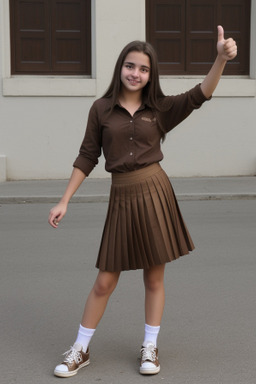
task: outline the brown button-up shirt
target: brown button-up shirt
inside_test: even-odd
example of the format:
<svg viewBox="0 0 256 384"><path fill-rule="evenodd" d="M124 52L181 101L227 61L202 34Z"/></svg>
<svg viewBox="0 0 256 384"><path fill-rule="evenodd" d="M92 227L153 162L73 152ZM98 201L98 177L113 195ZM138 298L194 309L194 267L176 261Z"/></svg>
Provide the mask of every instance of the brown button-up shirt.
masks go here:
<svg viewBox="0 0 256 384"><path fill-rule="evenodd" d="M162 160L163 156L161 149L161 132L157 124L158 118L162 127L166 133L171 130L188 116L194 109L198 109L206 99L201 90L200 84L184 94L173 96L166 96L160 101L161 110L165 111L156 113L146 104L142 104L132 117L127 110L117 103L110 114L111 100L107 98L101 98L95 101L90 110L85 135L80 150L79 154L73 165L79 168L88 176L97 163L102 149L106 162L105 166L106 171L114 173L131 171L139 169Z"/></svg>

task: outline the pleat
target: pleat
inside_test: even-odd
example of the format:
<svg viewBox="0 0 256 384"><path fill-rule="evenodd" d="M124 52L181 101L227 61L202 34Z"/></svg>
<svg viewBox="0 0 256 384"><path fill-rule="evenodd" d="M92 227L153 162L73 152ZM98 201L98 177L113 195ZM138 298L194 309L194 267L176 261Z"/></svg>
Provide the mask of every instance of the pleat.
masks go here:
<svg viewBox="0 0 256 384"><path fill-rule="evenodd" d="M136 253L137 259L137 264L142 268L147 268L151 265L150 261L152 258L152 250L149 245L150 241L150 234L148 230L148 224L147 215L145 209L145 198L147 191L143 190L143 185L137 183L136 189L137 197L134 201L134 209L136 212L135 229L136 243L138 246L138 252Z"/></svg>
<svg viewBox="0 0 256 384"><path fill-rule="evenodd" d="M145 269L174 260L188 253L194 249L194 245L180 211L177 200L168 177L158 163L145 168L125 174L113 174L108 210L99 251L96 267L104 271L116 271L140 269Z"/></svg>
<svg viewBox="0 0 256 384"><path fill-rule="evenodd" d="M174 231L174 237L176 240L178 248L178 252L182 255L188 253L194 249L194 245L187 228L180 210L177 200L170 182L168 178L165 173L159 174L156 176L160 178L160 183L163 187L164 197L167 204L167 208L166 208L165 212L169 212L169 216L166 217L172 219L172 227Z"/></svg>

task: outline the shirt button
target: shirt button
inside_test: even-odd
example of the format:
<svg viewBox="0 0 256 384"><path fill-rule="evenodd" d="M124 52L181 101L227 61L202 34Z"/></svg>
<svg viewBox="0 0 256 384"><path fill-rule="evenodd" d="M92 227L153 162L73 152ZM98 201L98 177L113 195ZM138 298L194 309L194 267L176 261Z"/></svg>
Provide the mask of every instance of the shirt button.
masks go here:
<svg viewBox="0 0 256 384"><path fill-rule="evenodd" d="M130 156L134 155L133 154L133 152L130 152Z"/></svg>
<svg viewBox="0 0 256 384"><path fill-rule="evenodd" d="M133 137L130 137L131 142L133 139Z"/></svg>
<svg viewBox="0 0 256 384"><path fill-rule="evenodd" d="M133 120L130 120L130 123L133 123Z"/></svg>

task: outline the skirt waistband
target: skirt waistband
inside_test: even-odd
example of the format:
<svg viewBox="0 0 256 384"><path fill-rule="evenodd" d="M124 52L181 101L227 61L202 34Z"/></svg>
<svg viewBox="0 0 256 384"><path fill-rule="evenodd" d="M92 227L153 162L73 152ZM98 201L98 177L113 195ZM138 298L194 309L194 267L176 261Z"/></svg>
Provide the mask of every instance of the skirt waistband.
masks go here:
<svg viewBox="0 0 256 384"><path fill-rule="evenodd" d="M113 185L124 184L131 184L140 182L160 171L162 169L159 163L155 163L153 164L148 166L134 171L121 173L112 173L112 183Z"/></svg>

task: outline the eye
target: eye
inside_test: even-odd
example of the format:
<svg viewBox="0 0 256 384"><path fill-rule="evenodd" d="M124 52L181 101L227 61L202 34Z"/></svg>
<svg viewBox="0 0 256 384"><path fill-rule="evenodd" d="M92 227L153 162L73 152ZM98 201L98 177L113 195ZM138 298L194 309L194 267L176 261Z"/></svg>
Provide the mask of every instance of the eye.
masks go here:
<svg viewBox="0 0 256 384"><path fill-rule="evenodd" d="M143 68L140 70L144 73L148 73L149 71L149 69L145 68Z"/></svg>
<svg viewBox="0 0 256 384"><path fill-rule="evenodd" d="M125 64L125 68L130 69L132 69L132 65L130 64Z"/></svg>

